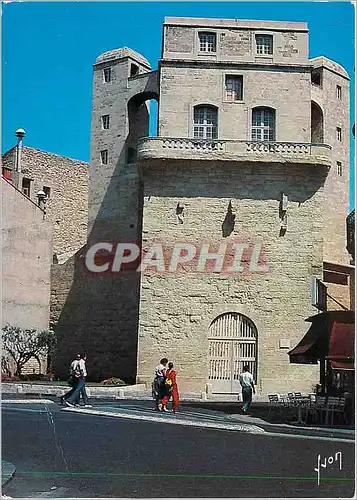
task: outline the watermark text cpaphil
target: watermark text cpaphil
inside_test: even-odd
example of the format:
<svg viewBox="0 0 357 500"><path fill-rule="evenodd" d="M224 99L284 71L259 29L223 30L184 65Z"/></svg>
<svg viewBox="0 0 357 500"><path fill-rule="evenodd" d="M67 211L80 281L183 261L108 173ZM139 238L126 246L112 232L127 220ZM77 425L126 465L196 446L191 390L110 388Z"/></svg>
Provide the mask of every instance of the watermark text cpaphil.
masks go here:
<svg viewBox="0 0 357 500"><path fill-rule="evenodd" d="M116 242L103 241L95 243L86 249L85 256L85 265L88 272L96 274L120 273L126 270L134 270L139 273L168 274L193 273L202 274L221 274L225 275L244 274L265 274L269 271L263 243L259 241L235 241L214 243L210 242L195 243L187 242L177 242L171 243L156 241L141 248L137 243L129 242Z"/></svg>

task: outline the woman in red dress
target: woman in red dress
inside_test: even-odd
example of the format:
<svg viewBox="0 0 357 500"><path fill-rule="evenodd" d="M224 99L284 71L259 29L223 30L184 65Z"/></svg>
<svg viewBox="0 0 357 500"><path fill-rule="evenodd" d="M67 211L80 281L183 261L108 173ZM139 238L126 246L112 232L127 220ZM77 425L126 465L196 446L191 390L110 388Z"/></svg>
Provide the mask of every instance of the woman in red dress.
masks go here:
<svg viewBox="0 0 357 500"><path fill-rule="evenodd" d="M168 365L168 369L166 372L166 380L172 381L171 382L171 390L169 394L165 396L164 397L162 401L163 408L166 409L166 406L171 396L172 396L173 401L172 408L172 412L176 413L179 403L179 396L177 383L176 378L176 372L173 368L173 364L171 361Z"/></svg>

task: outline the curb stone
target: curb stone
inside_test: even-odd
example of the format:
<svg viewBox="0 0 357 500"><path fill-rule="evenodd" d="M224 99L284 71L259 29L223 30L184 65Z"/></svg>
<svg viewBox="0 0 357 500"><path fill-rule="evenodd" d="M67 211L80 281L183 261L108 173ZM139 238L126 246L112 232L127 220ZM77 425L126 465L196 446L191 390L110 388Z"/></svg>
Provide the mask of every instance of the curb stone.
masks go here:
<svg viewBox="0 0 357 500"><path fill-rule="evenodd" d="M2 399L1 402L3 404L55 404L54 401L46 399Z"/></svg>
<svg viewBox="0 0 357 500"><path fill-rule="evenodd" d="M113 412L103 411L92 409L64 408L61 411L92 415L105 416L137 420L176 425L181 425L195 427L200 427L216 429L220 429L260 434L267 433L264 429L255 425L249 424L226 423L210 422L203 422L192 420L184 420L176 417L172 418L145 415L144 416L117 411Z"/></svg>
<svg viewBox="0 0 357 500"><path fill-rule="evenodd" d="M10 462L9 462L2 460L2 475L1 473L2 479L2 486L3 486L13 479L16 469L15 465Z"/></svg>

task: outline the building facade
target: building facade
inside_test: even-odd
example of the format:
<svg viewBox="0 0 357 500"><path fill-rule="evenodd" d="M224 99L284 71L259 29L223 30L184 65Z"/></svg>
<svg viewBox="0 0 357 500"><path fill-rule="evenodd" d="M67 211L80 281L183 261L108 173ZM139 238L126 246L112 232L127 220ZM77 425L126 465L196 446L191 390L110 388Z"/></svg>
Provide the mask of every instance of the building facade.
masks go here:
<svg viewBox="0 0 357 500"><path fill-rule="evenodd" d="M83 271L86 252L80 256L66 309L60 330L63 334L63 352L76 331L76 342L85 342L97 379L115 375L151 383L154 367L163 355L176 363L182 391L232 393L239 391L238 375L246 363L254 373L259 393L309 389L319 380L316 366L290 365L287 353L307 330L305 319L316 313L314 284L330 280L341 307L348 307L350 266L346 248L345 221L348 209L349 167L349 76L340 65L324 57L308 59L308 28L306 23L178 18L164 19L162 57L155 72L143 56L126 47L99 55L94 65L91 157L89 201L88 249L98 244L107 273ZM118 272L115 262L115 244L139 244L146 260L139 273L135 262ZM157 137L149 137L149 100L158 101Z"/></svg>
<svg viewBox="0 0 357 500"><path fill-rule="evenodd" d="M2 202L2 298L2 327L8 324L24 328L48 329L50 317L50 272L52 260L52 224L47 221L43 210L28 198L8 180L1 178ZM46 368L46 361L45 357L29 360L24 369L24 373L43 373ZM14 373L13 361L9 358L8 362L11 372ZM3 356L7 355L3 351Z"/></svg>
<svg viewBox="0 0 357 500"><path fill-rule="evenodd" d="M22 327L45 329L56 325L65 305L69 290L68 282L71 282L71 267L67 262L74 259L77 251L85 245L87 236L89 165L83 162L22 145L22 140L26 132L19 128L16 134L20 139L18 144L2 156L2 170L4 190L2 195L5 244L3 252L5 256L3 288L4 292L4 321ZM27 363L24 372L45 373L47 363L42 359L40 365L36 361ZM42 197L37 196L42 192Z"/></svg>
<svg viewBox="0 0 357 500"><path fill-rule="evenodd" d="M43 191L47 197L44 205L47 220L53 224L53 254L54 262L63 262L86 243L88 219L88 190L89 168L88 163L83 162L26 146L21 148L21 156L20 177L18 181L18 189L24 193L29 199L38 204L38 192ZM16 168L16 161L18 153L17 145L2 156L2 170L3 176L12 182Z"/></svg>

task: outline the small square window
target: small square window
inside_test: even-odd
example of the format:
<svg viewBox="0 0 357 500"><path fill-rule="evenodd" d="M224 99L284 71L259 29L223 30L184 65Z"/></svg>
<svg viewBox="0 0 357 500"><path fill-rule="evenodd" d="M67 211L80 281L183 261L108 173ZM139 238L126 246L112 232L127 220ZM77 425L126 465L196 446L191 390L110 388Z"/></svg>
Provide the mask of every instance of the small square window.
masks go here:
<svg viewBox="0 0 357 500"><path fill-rule="evenodd" d="M22 191L26 196L30 197L31 185L31 180L27 178L24 177L22 180Z"/></svg>
<svg viewBox="0 0 357 500"><path fill-rule="evenodd" d="M311 73L311 80L312 84L317 86L322 87L322 70L320 69L313 69Z"/></svg>
<svg viewBox="0 0 357 500"><path fill-rule="evenodd" d="M225 79L225 84L226 100L231 101L239 101L243 99L243 77L241 76L235 76L227 75Z"/></svg>
<svg viewBox="0 0 357 500"><path fill-rule="evenodd" d="M337 85L336 88L337 99L341 100L342 98L342 90L341 86Z"/></svg>
<svg viewBox="0 0 357 500"><path fill-rule="evenodd" d="M139 74L139 66L138 66L135 64L131 64L130 71L130 77L131 77L135 76Z"/></svg>
<svg viewBox="0 0 357 500"><path fill-rule="evenodd" d="M202 52L208 52L215 53L216 51L216 34L214 33L200 33L199 36L199 51Z"/></svg>
<svg viewBox="0 0 357 500"><path fill-rule="evenodd" d="M44 186L43 187L43 191L48 199L50 198L50 187Z"/></svg>
<svg viewBox="0 0 357 500"><path fill-rule="evenodd" d="M102 129L104 130L108 130L109 128L109 115L104 115L101 117L102 125Z"/></svg>
<svg viewBox="0 0 357 500"><path fill-rule="evenodd" d="M342 176L342 163L338 161L337 162L337 174L338 176Z"/></svg>
<svg viewBox="0 0 357 500"><path fill-rule="evenodd" d="M259 55L272 55L273 53L273 36L271 35L256 35L255 39L256 41L256 53Z"/></svg>
<svg viewBox="0 0 357 500"><path fill-rule="evenodd" d="M103 71L103 79L104 83L109 83L111 80L111 68L105 68Z"/></svg>
<svg viewBox="0 0 357 500"><path fill-rule="evenodd" d="M136 160L136 149L131 147L130 146L127 150L127 164L134 163Z"/></svg>
<svg viewBox="0 0 357 500"><path fill-rule="evenodd" d="M340 127L337 127L336 129L337 137L337 141L341 142L342 140L342 131Z"/></svg>
<svg viewBox="0 0 357 500"><path fill-rule="evenodd" d="M103 150L100 152L101 160L101 164L103 165L107 165L108 163L108 150Z"/></svg>

